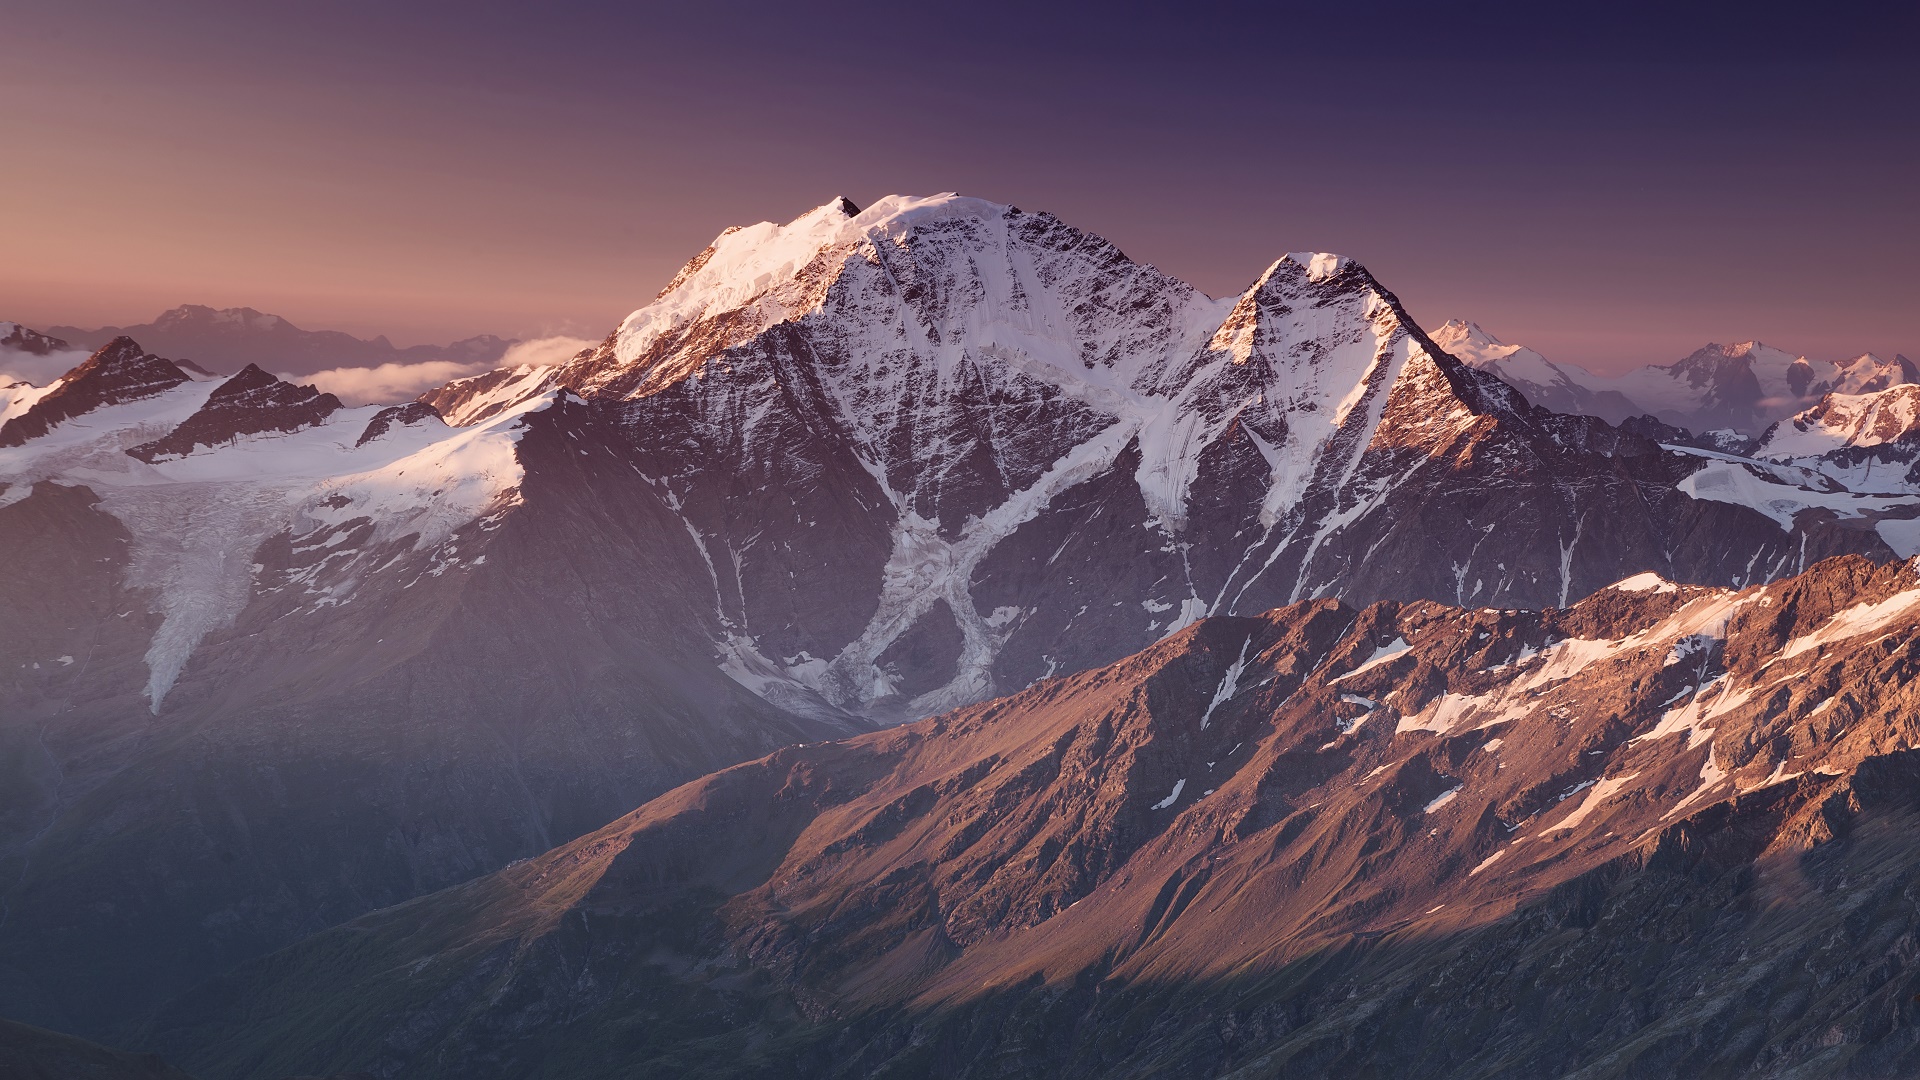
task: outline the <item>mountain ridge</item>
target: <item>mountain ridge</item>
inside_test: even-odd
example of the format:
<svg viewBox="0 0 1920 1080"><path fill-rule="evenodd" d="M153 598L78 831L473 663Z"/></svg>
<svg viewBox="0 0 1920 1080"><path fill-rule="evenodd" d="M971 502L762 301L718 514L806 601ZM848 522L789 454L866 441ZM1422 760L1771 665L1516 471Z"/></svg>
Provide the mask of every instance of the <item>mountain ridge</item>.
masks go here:
<svg viewBox="0 0 1920 1080"><path fill-rule="evenodd" d="M1579 367L1551 362L1534 350L1501 342L1476 324L1452 318L1434 333L1441 346L1473 367L1494 373L1552 410L1596 416L1618 425L1642 414L1703 435L1727 430L1751 440L1762 436L1767 428L1815 405L1827 394L1857 395L1920 382L1920 370L1902 354L1889 361L1870 353L1822 364L1751 340L1727 346L1712 342L1670 365L1648 365L1620 375L1602 376Z"/></svg>
<svg viewBox="0 0 1920 1080"><path fill-rule="evenodd" d="M1247 1076L1392 1068L1418 1076L1522 1076L1581 1067L1676 1077L1736 1068L1783 1076L1846 1065L1894 1075L1920 1048L1896 1018L1910 1011L1912 898L1905 883L1920 766L1911 711L1920 569L1842 557L1780 582L1737 592L1680 587L1649 575L1621 582L1564 612L1472 611L1429 604L1305 602L1261 616L1210 618L1116 665L1042 683L1009 698L843 742L787 749L679 788L590 836L490 878L368 917L202 987L165 1010L151 1034L208 1069L375 1066L382 1075L595 1075L669 1066L697 1076L1148 1075L1176 1067ZM1698 1037L1701 1021L1757 1030L1737 1040ZM1878 947L1839 932L1852 924L1899 956L1870 972Z"/></svg>
<svg viewBox="0 0 1920 1080"><path fill-rule="evenodd" d="M327 368L443 360L471 363L497 361L516 341L485 333L447 344L395 347L383 334L367 340L339 331L301 329L285 319L249 307L215 308L204 305L185 304L166 310L149 323L88 329L70 326L50 327L46 334L66 339L81 348L95 349L120 336L135 338L168 355L183 356L213 369L236 370L252 362L293 374L310 374Z"/></svg>

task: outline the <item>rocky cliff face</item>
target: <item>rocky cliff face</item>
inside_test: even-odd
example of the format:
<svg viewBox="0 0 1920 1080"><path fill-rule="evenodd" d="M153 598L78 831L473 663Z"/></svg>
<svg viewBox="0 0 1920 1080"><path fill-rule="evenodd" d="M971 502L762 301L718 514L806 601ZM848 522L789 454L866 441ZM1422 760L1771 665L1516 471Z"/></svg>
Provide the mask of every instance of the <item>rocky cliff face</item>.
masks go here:
<svg viewBox="0 0 1920 1080"><path fill-rule="evenodd" d="M1912 1027L1915 820L1920 770L1913 677L1920 672L1920 571L1842 557L1788 580L1738 591L1684 587L1645 574L1554 612L1306 601L1259 616L1208 619L1127 660L940 717L839 743L788 749L677 789L596 833L484 880L354 922L210 983L165 1011L152 1035L212 1076L351 1066L391 1076L578 1076L669 1069L710 1076L1017 1076L1395 1074L1419 1076L1905 1074L1920 1058Z"/></svg>
<svg viewBox="0 0 1920 1080"><path fill-rule="evenodd" d="M1439 601L1463 607L1566 608L1608 583L1645 570L1698 585L1751 586L1844 552L1887 562L1920 551L1912 493L1860 493L1819 470L1721 454L1547 411L1439 350L1363 267L1327 253L1288 254L1239 296L1215 301L1046 214L946 196L824 206L792 223L729 231L598 347L556 368L523 368L451 384L409 408L347 408L253 370L226 382L197 380L125 341L50 387L7 399L0 496L0 742L17 773L0 818L1 1010L70 1030L100 1030L199 978L362 913L540 854L686 781L773 750L970 705L1148 650L1210 617L1258 616L1276 605Z"/></svg>

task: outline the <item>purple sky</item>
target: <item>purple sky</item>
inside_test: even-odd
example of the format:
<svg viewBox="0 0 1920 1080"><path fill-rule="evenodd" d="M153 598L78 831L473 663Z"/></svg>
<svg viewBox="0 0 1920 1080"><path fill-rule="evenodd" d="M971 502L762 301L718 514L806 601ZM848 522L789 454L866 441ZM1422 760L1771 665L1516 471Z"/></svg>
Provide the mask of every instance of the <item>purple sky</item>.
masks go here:
<svg viewBox="0 0 1920 1080"><path fill-rule="evenodd" d="M1327 249L1358 257L1428 325L1463 315L1510 341L1601 370L1675 359L1708 340L1758 339L1818 357L1920 351L1920 83L1911 64L1920 4L1776 14L1756 5L966 5L799 4L607 5L102 3L26 0L9 6L7 63L0 65L0 316L36 325L140 322L179 302L256 306L308 327L388 334L402 344L480 334L601 336L724 226L791 217L829 198L953 190L1054 212L1216 295L1239 291L1284 250Z"/></svg>

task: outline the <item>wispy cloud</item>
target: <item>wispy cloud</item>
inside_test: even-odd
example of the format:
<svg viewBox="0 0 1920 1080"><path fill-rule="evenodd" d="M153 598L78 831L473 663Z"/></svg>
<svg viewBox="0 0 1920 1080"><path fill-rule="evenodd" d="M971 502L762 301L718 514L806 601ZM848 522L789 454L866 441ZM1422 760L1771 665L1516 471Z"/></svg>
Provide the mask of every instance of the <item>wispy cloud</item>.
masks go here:
<svg viewBox="0 0 1920 1080"><path fill-rule="evenodd" d="M0 385L24 381L43 387L86 360L90 354L84 349L57 351L44 355L37 355L19 350L0 347Z"/></svg>
<svg viewBox="0 0 1920 1080"><path fill-rule="evenodd" d="M519 342L508 349L496 367L514 367L525 365L540 367L557 365L568 360L581 351L595 346L599 343L592 340L562 335Z"/></svg>
<svg viewBox="0 0 1920 1080"><path fill-rule="evenodd" d="M371 367L343 367L324 370L305 376L289 377L291 381L311 383L323 391L333 393L348 405L403 402L448 381L479 374L497 367L554 366L595 343L587 339L557 336L517 343L497 362L467 363L439 360L410 363L389 363Z"/></svg>

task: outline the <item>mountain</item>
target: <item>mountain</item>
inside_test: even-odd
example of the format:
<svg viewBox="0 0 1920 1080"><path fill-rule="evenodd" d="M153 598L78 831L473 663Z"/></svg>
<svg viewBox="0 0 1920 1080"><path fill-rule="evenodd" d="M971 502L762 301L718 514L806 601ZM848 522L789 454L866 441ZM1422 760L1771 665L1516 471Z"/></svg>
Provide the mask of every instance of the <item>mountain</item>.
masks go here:
<svg viewBox="0 0 1920 1080"><path fill-rule="evenodd" d="M361 912L493 869L590 829L674 784L786 744L864 729L848 717L800 717L768 704L720 672L710 643L718 636L692 538L580 402L549 394L487 424L452 430L420 406L349 408L251 369L224 381L197 381L127 342L108 346L6 426L35 425L21 445L0 451L7 487L0 495L0 666L0 757L9 770L1 803L0 1013L93 1034L162 991ZM600 432L595 453L574 449Z"/></svg>
<svg viewBox="0 0 1920 1080"><path fill-rule="evenodd" d="M18 393L9 400L4 420L0 425L0 447L17 447L48 433L56 425L105 407L126 404L151 398L191 380L185 370L162 358L145 352L131 338L116 338L62 378L37 393Z"/></svg>
<svg viewBox="0 0 1920 1080"><path fill-rule="evenodd" d="M1536 403L1554 411L1596 416L1617 424L1642 415L1697 433L1729 432L1752 439L1771 425L1813 406L1829 393L1857 395L1920 382L1920 370L1902 355L1889 362L1871 354L1823 364L1756 342L1729 345L1709 344L1673 365L1651 365L1617 376L1600 376L1574 365L1553 363L1530 348L1504 344L1475 324L1452 319L1433 334L1437 345L1470 366L1496 375Z"/></svg>
<svg viewBox="0 0 1920 1080"><path fill-rule="evenodd" d="M1836 362L1835 374L1823 392L1847 395L1857 395L1877 392L1897 386L1920 383L1920 370L1906 356L1897 354L1890 362L1870 353L1852 359Z"/></svg>
<svg viewBox="0 0 1920 1080"><path fill-rule="evenodd" d="M1531 348L1503 343L1476 324L1452 318L1431 334L1436 345L1453 357L1474 368L1491 373L1523 393L1530 403L1560 413L1604 417L1616 423L1648 412L1616 391L1595 391L1586 384L1596 378L1582 368L1555 364Z"/></svg>
<svg viewBox="0 0 1920 1080"><path fill-rule="evenodd" d="M468 379L422 398L455 422L558 387L621 410L716 567L717 600L747 666L785 693L880 717L916 715L1110 659L1209 613L1255 610L1307 596L1431 598L1522 606L1561 605L1633 570L1729 584L1798 564L1798 539L1682 484L1704 462L1599 424L1542 414L1498 382L1453 363L1361 267L1331 254L1289 254L1233 301L1212 301L1045 215L948 196L884 200L863 212L837 199L788 224L726 233L599 348L557 368ZM1866 518L1842 514L1851 524L1810 539L1813 553L1882 549ZM786 479L764 469L803 446L820 508L794 506ZM827 542L803 525L825 512L858 525L859 544ZM810 589L791 562L836 568ZM1598 511L1610 521L1597 545L1581 524Z"/></svg>
<svg viewBox="0 0 1920 1080"><path fill-rule="evenodd" d="M1903 496L1920 491L1920 385L1897 384L1883 390L1859 394L1829 393L1819 404L1769 429L1750 452L1757 458L1778 465L1784 465L1867 498L1877 495ZM1920 528L1920 522L1913 526L1885 525L1884 529Z"/></svg>
<svg viewBox="0 0 1920 1080"><path fill-rule="evenodd" d="M49 330L83 348L98 348L116 337L128 336L168 356L187 357L212 370L234 370L253 363L286 373L306 374L341 366L371 366L432 360L449 360L464 363L486 363L498 360L514 342L491 335L479 335L443 346L427 345L397 348L382 335L367 341L338 331L309 331L298 328L283 318L246 307L218 309L200 305L183 305L164 312L150 323L121 327L113 326L90 329L62 326Z"/></svg>
<svg viewBox="0 0 1920 1080"><path fill-rule="evenodd" d="M1559 612L1305 601L1257 616L1208 618L1128 659L925 721L830 744L790 748L696 781L540 858L334 929L205 984L162 1010L146 1036L215 1078L346 1067L405 1077L1399 1075L1414 1077L1911 1075L1917 1067L1913 879L1920 798L1920 561L1881 566L1845 556L1778 583L1730 591L1634 576Z"/></svg>
<svg viewBox="0 0 1920 1080"><path fill-rule="evenodd" d="M186 1074L169 1066L156 1056L122 1053L78 1039L0 1019L0 1076L12 1080L192 1080Z"/></svg>
<svg viewBox="0 0 1920 1080"><path fill-rule="evenodd" d="M86 1035L105 1033L199 980L346 920L540 855L687 781L775 751L960 708L1139 653L1209 617L1252 615L1292 603L1444 602L1466 608L1561 608L1637 572L1705 586L1752 586L1847 552L1885 563L1920 553L1920 494L1855 490L1818 469L1690 447L1664 430L1552 413L1438 348L1364 267L1329 253L1286 254L1238 296L1214 300L1049 215L949 195L887 198L863 210L837 198L791 222L728 230L601 344L554 368L521 368L454 382L410 406L353 408L255 369L207 381L121 338L64 377L5 406L0 484L0 759L10 771L0 790L0 1013Z"/></svg>
<svg viewBox="0 0 1920 1080"><path fill-rule="evenodd" d="M0 321L0 350L12 350L38 356L44 356L52 353L66 351L72 347L67 341L40 333L17 323Z"/></svg>

